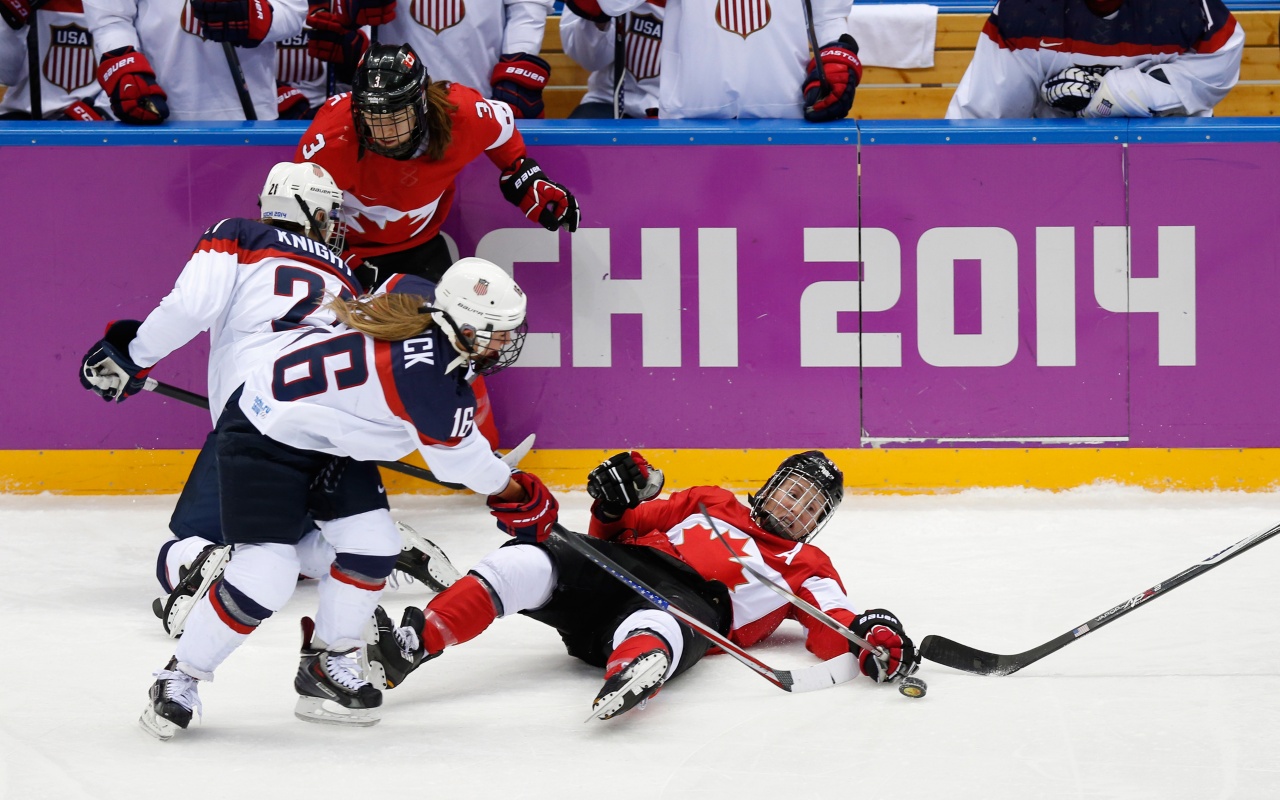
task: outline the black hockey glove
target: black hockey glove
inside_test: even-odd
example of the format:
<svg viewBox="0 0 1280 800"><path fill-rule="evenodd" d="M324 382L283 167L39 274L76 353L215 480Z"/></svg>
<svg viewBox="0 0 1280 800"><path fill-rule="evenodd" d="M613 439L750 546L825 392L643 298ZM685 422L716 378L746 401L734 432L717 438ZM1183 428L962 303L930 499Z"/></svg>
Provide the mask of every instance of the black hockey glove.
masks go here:
<svg viewBox="0 0 1280 800"><path fill-rule="evenodd" d="M553 232L563 227L571 232L576 231L580 220L580 207L574 195L563 185L549 180L537 162L528 157L520 157L500 175L500 188L505 198L520 209L525 216Z"/></svg>
<svg viewBox="0 0 1280 800"><path fill-rule="evenodd" d="M1040 90L1041 99L1053 108L1077 115L1087 107L1101 83L1099 76L1087 69L1078 67L1070 67L1046 80Z"/></svg>
<svg viewBox="0 0 1280 800"><path fill-rule="evenodd" d="M134 363L128 355L129 344L136 336L141 322L134 320L123 320L110 323L102 340L95 344L82 360L80 379L83 387L96 393L108 402L121 402L142 390L151 368L143 368Z"/></svg>
<svg viewBox="0 0 1280 800"><path fill-rule="evenodd" d="M664 484L664 476L661 470L651 466L638 451L616 453L589 473L587 491L597 502L593 511L604 521L615 521L625 510L634 508L642 502L657 496L661 491Z"/></svg>
<svg viewBox="0 0 1280 800"><path fill-rule="evenodd" d="M856 617L850 627L851 631L875 646L888 652L888 664L883 664L870 652L851 642L850 649L858 658L861 672L877 682L888 682L899 676L910 675L918 668L919 654L897 617L885 609L870 609Z"/></svg>

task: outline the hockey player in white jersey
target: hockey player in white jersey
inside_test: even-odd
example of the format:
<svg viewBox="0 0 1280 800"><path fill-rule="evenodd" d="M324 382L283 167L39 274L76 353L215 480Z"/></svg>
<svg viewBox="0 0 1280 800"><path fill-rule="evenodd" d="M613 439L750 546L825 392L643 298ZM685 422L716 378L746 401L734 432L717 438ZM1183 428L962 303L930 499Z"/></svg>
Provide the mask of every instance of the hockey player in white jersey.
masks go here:
<svg viewBox="0 0 1280 800"><path fill-rule="evenodd" d="M622 106L622 118L650 118L658 115L663 22L666 0L642 3L622 17L622 68L619 76L615 62L617 55L617 20L595 22L573 13L562 14L559 28L563 52L590 72L585 95L569 118L614 118L619 99ZM617 93L616 77L622 80L621 98Z"/></svg>
<svg viewBox="0 0 1280 800"><path fill-rule="evenodd" d="M385 295L361 300L333 299L328 306L346 323L261 333L243 350L245 385L231 395L217 423L217 455L224 537L236 545L236 555L207 594L198 601L169 664L160 670L139 723L160 739L171 738L199 708L198 681L212 679L215 669L293 593L300 565L297 545L313 519L337 553L329 573L320 579L316 620L304 618L301 661L294 685L299 697L295 714L306 721L361 726L377 723L382 694L364 678L358 659L363 631L402 547L375 464L365 459L397 459L417 449L441 480L455 481L485 495L500 528L525 541L545 538L556 517L557 501L534 475L513 472L491 450L472 422L475 400L466 379L473 369L491 374L515 361L524 342L524 293L499 267L478 259L466 259L448 270L438 287L410 276L388 282ZM125 368L125 391L136 390L141 372Z"/></svg>
<svg viewBox="0 0 1280 800"><path fill-rule="evenodd" d="M808 650L825 660L853 651L863 674L881 683L912 673L919 661L915 647L895 615L881 608L857 612L827 555L809 543L837 510L843 495L843 474L821 451L809 451L789 456L746 506L725 488L699 486L659 500L664 475L636 451L615 454L589 474L587 488L594 498L589 543L681 609L745 648L763 641L788 617L804 625ZM447 646L467 641L482 633L496 618L521 613L557 629L570 655L604 669L605 682L593 702L594 716L605 720L637 707L706 654L711 642L618 581L557 537L538 544L511 543L479 561L468 574L421 609L409 607L397 628L380 608L376 614L379 635L367 652L389 688L397 685L422 662L439 655ZM743 561L889 654L885 664L786 601L739 564L714 535L702 507Z"/></svg>
<svg viewBox="0 0 1280 800"><path fill-rule="evenodd" d="M357 3L350 0L313 0L307 19L311 53L350 74L369 45L369 37L360 26L377 25L379 44L411 44L434 80L445 80L476 88L489 97L507 103L518 118L542 118L546 113L542 94L550 75L550 66L540 55L548 15L554 8L554 0L490 0L474 3L430 3L390 0Z"/></svg>
<svg viewBox="0 0 1280 800"><path fill-rule="evenodd" d="M814 123L842 119L850 112L862 70L856 43L847 31L851 0L812 0L814 30L821 54L821 75L811 55L804 5L800 0L677 0L667 3L663 31L659 116L667 118L803 118ZM566 0L566 8L592 21L601 22L634 10L647 0Z"/></svg>
<svg viewBox="0 0 1280 800"><path fill-rule="evenodd" d="M27 46L31 25L35 26L39 41L39 110L33 114L35 118L77 121L98 121L111 118L106 110L107 102L95 77L93 39L88 29L81 0L53 0L34 9L27 0L0 0L0 15L6 24L0 26L0 85L8 87L0 103L0 119L31 119L33 115Z"/></svg>
<svg viewBox="0 0 1280 800"><path fill-rule="evenodd" d="M120 121L136 124L158 124L170 117L176 121L246 119L246 115L222 43L234 45L254 113L259 120L278 119L275 42L299 35L306 16L306 0L83 0L99 61L98 80L110 99L112 111Z"/></svg>
<svg viewBox="0 0 1280 800"><path fill-rule="evenodd" d="M1000 0L985 24L972 59L945 114L949 119L1016 118L1208 116L1238 81L1246 36L1222 0L1170 3L1165 0Z"/></svg>

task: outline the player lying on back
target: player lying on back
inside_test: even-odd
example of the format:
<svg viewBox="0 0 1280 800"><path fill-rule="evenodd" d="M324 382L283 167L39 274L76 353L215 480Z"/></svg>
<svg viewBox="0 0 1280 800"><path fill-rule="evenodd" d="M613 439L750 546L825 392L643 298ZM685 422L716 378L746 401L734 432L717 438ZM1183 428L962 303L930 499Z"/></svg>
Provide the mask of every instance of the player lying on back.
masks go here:
<svg viewBox="0 0 1280 800"><path fill-rule="evenodd" d="M857 612L827 554L808 543L830 519L843 497L843 474L818 450L788 456L747 506L725 489L705 485L655 500L663 485L663 474L635 452L615 454L589 474L588 491L594 498L589 543L688 613L745 647L761 642L789 617L806 626L806 648L825 660L853 650L864 674L881 683L912 672L919 660L916 649L897 618L883 608ZM474 639L497 618L519 612L558 629L570 655L605 670L605 682L594 701L595 716L607 720L643 703L667 681L692 667L709 649L709 641L638 595L554 536L538 540L528 537L510 543L479 561L466 576L421 609L408 608L398 629L379 608L377 641L368 648L368 658L392 688L423 661L439 656L446 646ZM742 568L713 534L699 507L702 503L737 553L756 570L791 590L891 655L884 668L868 653L797 609Z"/></svg>

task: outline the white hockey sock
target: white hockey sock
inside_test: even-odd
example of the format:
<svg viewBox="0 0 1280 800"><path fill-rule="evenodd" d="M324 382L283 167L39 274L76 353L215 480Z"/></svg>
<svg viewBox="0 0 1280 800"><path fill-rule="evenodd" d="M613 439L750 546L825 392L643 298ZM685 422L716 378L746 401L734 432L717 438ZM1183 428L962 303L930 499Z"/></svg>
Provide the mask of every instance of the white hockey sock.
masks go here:
<svg viewBox="0 0 1280 800"><path fill-rule="evenodd" d="M672 658L664 679L668 679L674 674L683 652L683 637L677 621L671 614L654 608L637 611L626 618L615 631L612 644L615 649L628 637L640 629L647 629L657 633L665 639L671 648Z"/></svg>
<svg viewBox="0 0 1280 800"><path fill-rule="evenodd" d="M315 638L321 641L328 649L340 651L364 645L363 633L379 601L382 591L363 588L334 578L330 572L319 578L319 605L315 619Z"/></svg>
<svg viewBox="0 0 1280 800"><path fill-rule="evenodd" d="M300 564L300 573L308 578L319 579L328 573L334 560L336 552L331 544L325 539L318 528L305 535L299 543L295 546Z"/></svg>
<svg viewBox="0 0 1280 800"><path fill-rule="evenodd" d="M219 618L212 605L209 595L205 594L198 602L188 618L174 654L179 662L192 668L186 671L190 674L204 673L196 676L206 680L212 680L214 671L249 635L235 631Z"/></svg>

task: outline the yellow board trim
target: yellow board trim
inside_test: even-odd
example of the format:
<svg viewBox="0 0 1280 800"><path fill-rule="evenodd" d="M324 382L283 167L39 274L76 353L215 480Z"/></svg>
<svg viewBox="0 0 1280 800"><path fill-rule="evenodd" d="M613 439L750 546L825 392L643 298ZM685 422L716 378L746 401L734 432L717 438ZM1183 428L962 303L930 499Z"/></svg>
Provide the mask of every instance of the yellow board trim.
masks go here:
<svg viewBox="0 0 1280 800"><path fill-rule="evenodd" d="M1156 490L1215 490L1266 491L1280 487L1280 448L1177 449L1147 448L938 449L845 449L825 451L845 472L847 490L857 493L888 494L933 494L980 487L1019 487L1059 490L1097 483L1112 483ZM181 491L197 450L134 450L72 450L0 451L0 491L24 494L46 492L87 495L114 494L167 494ZM681 449L645 451L646 456L666 473L668 491L705 483L745 492L759 486L791 450L739 450ZM582 490L587 472L614 451L596 450L535 450L520 465L543 478L555 490ZM411 477L383 470L389 491L424 494L444 494L450 491ZM407 460L422 465L416 457Z"/></svg>

